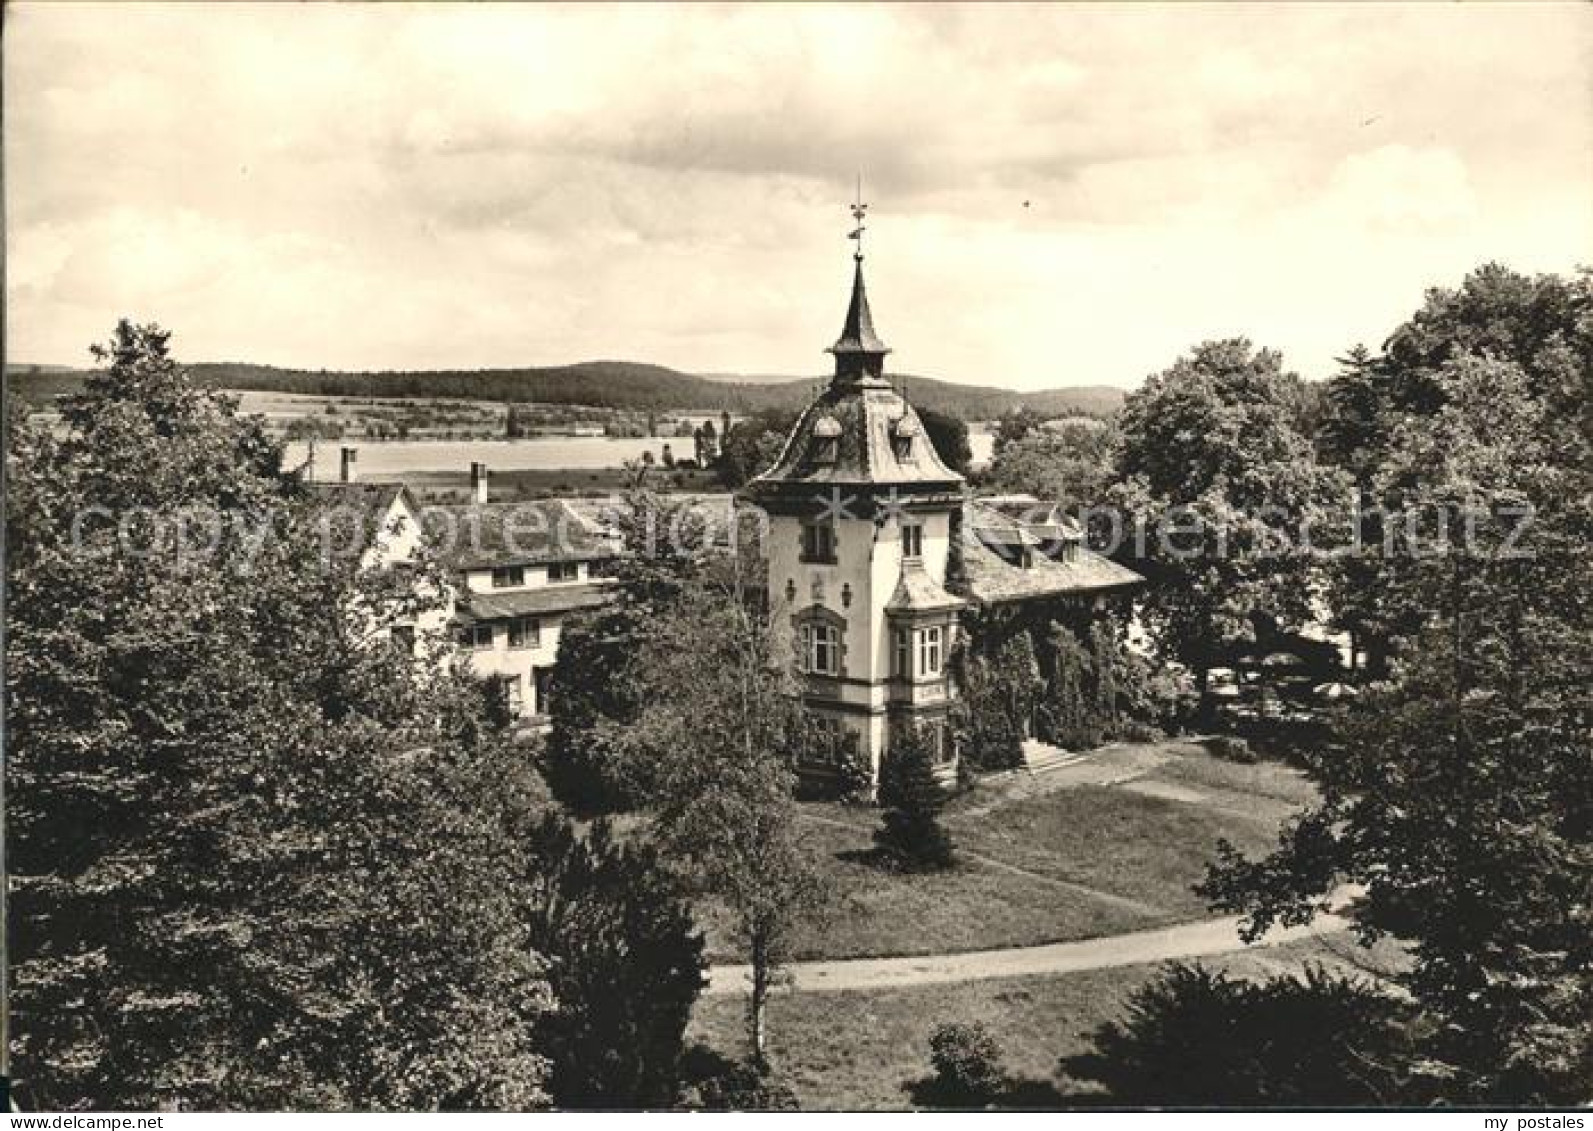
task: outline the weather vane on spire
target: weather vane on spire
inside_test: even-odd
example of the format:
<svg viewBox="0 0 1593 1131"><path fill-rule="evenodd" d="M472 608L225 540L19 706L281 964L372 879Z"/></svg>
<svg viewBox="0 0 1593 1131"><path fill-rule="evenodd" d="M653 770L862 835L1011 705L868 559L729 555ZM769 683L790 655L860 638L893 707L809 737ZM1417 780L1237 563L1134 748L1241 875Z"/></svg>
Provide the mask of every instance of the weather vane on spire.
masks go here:
<svg viewBox="0 0 1593 1131"><path fill-rule="evenodd" d="M850 210L856 225L854 229L849 233L848 238L855 241L856 246L853 258L860 263L863 259L862 248L863 235L866 229L864 223L868 207L861 199L861 173L857 178L857 187L855 200Z"/></svg>

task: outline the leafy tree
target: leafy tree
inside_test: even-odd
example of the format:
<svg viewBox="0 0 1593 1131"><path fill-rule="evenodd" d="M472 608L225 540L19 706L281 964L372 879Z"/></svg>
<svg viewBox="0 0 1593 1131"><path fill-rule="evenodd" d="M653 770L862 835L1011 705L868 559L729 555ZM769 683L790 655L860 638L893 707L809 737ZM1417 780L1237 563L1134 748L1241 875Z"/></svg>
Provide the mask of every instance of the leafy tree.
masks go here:
<svg viewBox="0 0 1593 1131"><path fill-rule="evenodd" d="M693 433L696 461L699 467L707 468L718 460L720 434L711 419L705 421Z"/></svg>
<svg viewBox="0 0 1593 1131"><path fill-rule="evenodd" d="M1450 535L1429 540L1422 554L1389 557L1380 596L1413 631L1396 639L1389 679L1355 703L1341 747L1320 761L1324 803L1284 829L1278 850L1262 861L1249 861L1226 846L1204 889L1218 905L1248 912L1248 933L1311 919L1334 883L1357 882L1367 889L1356 927L1368 939L1387 934L1411 941L1413 966L1402 980L1428 1020L1423 1073L1435 1094L1455 1102L1582 1102L1588 1097L1593 1041L1585 1019L1593 1013L1593 924L1586 895L1593 854L1593 762L1588 756L1587 672L1593 669L1593 617L1583 581L1593 529L1593 459L1552 420L1549 399L1534 394L1531 380L1516 364L1459 354L1428 376L1437 410L1396 423L1378 491L1401 504L1394 516L1445 520ZM1530 506L1530 522L1522 533L1521 507Z"/></svg>
<svg viewBox="0 0 1593 1131"><path fill-rule="evenodd" d="M1025 406L1019 409L1005 412L998 418L993 444L993 457L999 458L1009 444L1021 441L1040 428L1046 418L1033 408Z"/></svg>
<svg viewBox="0 0 1593 1131"><path fill-rule="evenodd" d="M549 958L548 976L557 1004L542 1023L543 1047L549 1060L548 1090L558 1107L655 1108L673 1105L678 1095L684 1031L703 981L702 940L681 890L647 842L620 844L606 819L597 821L583 839L564 818L549 814L535 833L538 868L526 878L534 945Z"/></svg>
<svg viewBox="0 0 1593 1131"><path fill-rule="evenodd" d="M797 418L797 412L783 409L768 409L753 414L727 429L721 439L720 475L726 487L734 490L773 465Z"/></svg>
<svg viewBox="0 0 1593 1131"><path fill-rule="evenodd" d="M648 632L635 640L635 668L645 692L632 732L636 750L654 766L653 826L671 859L681 862L700 891L717 899L728 910L734 935L751 970L748 1023L752 1062L767 1068L767 1000L797 932L825 908L825 888L801 828L795 799L795 756L809 737L791 678L789 657L776 648L768 611L751 600L739 557L720 561L721 574L708 571L684 579L675 601L658 608Z"/></svg>
<svg viewBox="0 0 1593 1131"><path fill-rule="evenodd" d="M914 870L937 870L951 866L954 849L949 835L938 820L947 795L935 776L931 734L924 728L905 723L896 729L881 771L879 801L884 809L881 826L873 833L876 846L903 867Z"/></svg>
<svg viewBox="0 0 1593 1131"><path fill-rule="evenodd" d="M1330 975L1319 967L1308 967L1303 977L1282 976L1259 982L1239 980L1201 966L1178 963L1132 994L1124 1018L1101 1025L1094 1035L1094 1051L1063 1062L1066 1074L1103 1083L1113 1103L1140 1106L1209 1106L1382 1105L1413 1101L1408 1082L1411 1060L1408 1007L1367 983Z"/></svg>
<svg viewBox="0 0 1593 1131"><path fill-rule="evenodd" d="M1031 494L1042 500L1060 504L1073 513L1104 502L1114 475L1114 450L1117 434L1112 424L1082 418L1037 427L1002 444L985 475L986 486L997 492Z"/></svg>
<svg viewBox="0 0 1593 1131"><path fill-rule="evenodd" d="M967 423L958 416L926 407L918 407L916 410L932 445L944 463L953 470L963 474L968 472L972 459L972 454Z"/></svg>
<svg viewBox="0 0 1593 1131"><path fill-rule="evenodd" d="M644 662L645 642L669 631L675 622L667 615L704 570L705 530L688 509L640 486L629 491L614 518L626 552L617 563L616 592L610 602L565 621L552 674L551 725L542 765L549 784L559 799L579 812L611 812L640 806L652 794L656 759L638 744L643 734L635 728L641 714L673 667L649 671ZM679 638L657 641L656 649L679 648Z"/></svg>
<svg viewBox="0 0 1593 1131"><path fill-rule="evenodd" d="M1383 600L1388 586L1398 584L1398 560L1380 552L1386 538L1398 538L1398 517L1407 510L1405 492L1387 478L1388 467L1402 445L1400 433L1436 416L1449 399L1442 369L1468 355L1512 364L1521 375L1521 396L1542 407L1541 424L1557 451L1572 452L1593 430L1593 277L1584 271L1571 280L1551 275L1529 278L1490 263L1469 275L1459 288L1430 290L1422 308L1391 335L1380 354L1353 350L1326 389L1326 414L1318 444L1325 459L1348 472L1356 484L1362 509L1357 530L1369 552L1342 558L1332 572L1330 597L1336 621L1367 648L1373 675L1384 676L1394 638L1414 632L1420 616ZM1392 511L1397 519L1392 529L1386 518Z"/></svg>
<svg viewBox="0 0 1593 1131"><path fill-rule="evenodd" d="M1433 377L1443 366L1467 353L1516 364L1525 375L1527 395L1546 406L1553 428L1573 428L1588 421L1593 388L1593 276L1585 269L1572 278L1553 275L1525 276L1493 262L1474 270L1457 289L1431 289L1422 308L1392 334L1383 347L1389 399L1400 414L1428 415L1444 402L1444 392Z"/></svg>
<svg viewBox="0 0 1593 1131"><path fill-rule="evenodd" d="M23 1096L43 1107L523 1107L541 1102L544 1065L530 1034L549 996L511 888L531 866L516 826L539 803L534 781L505 737L482 721L479 689L456 677L426 675L378 629L391 616L421 613L436 596L357 569L357 554L323 552L323 539L342 519L280 469L281 448L230 399L196 386L171 359L164 330L122 322L58 434L22 423L8 438L6 678L16 1077Z"/></svg>
<svg viewBox="0 0 1593 1131"><path fill-rule="evenodd" d="M1118 503L1135 522L1137 563L1152 579L1140 610L1163 652L1194 670L1203 714L1209 710L1207 675L1234 647L1252 640L1258 618L1293 627L1310 620L1315 561L1303 533L1309 529L1317 543L1340 521L1336 506L1341 488L1335 475L1315 465L1309 444L1294 426L1289 387L1279 355L1237 339L1204 343L1127 399L1120 421Z"/></svg>

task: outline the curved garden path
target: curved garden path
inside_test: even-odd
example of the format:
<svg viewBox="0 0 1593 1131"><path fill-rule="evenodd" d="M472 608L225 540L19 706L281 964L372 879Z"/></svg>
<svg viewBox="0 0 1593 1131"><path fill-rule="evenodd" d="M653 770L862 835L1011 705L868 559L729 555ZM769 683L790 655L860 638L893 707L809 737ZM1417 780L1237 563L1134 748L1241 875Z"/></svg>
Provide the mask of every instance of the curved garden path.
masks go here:
<svg viewBox="0 0 1593 1131"><path fill-rule="evenodd" d="M1239 917L1199 920L1110 936L1031 946L928 955L807 961L789 964L785 969L787 989L798 992L827 992L900 988L996 978L1059 974L1264 950L1305 939L1343 933L1353 925L1342 913L1361 892L1348 884L1329 895L1330 913L1320 914L1310 926L1271 929L1260 941L1246 946L1238 936ZM1053 767L1038 775L1018 770L987 780L983 799L961 811L962 818L982 816L1013 801L1083 786L1115 786L1183 802L1212 806L1216 803L1207 792L1141 781L1171 759L1171 750L1198 740L1186 738L1176 743L1114 744L1084 755L1050 759ZM964 851L964 855L990 867L1013 872L1136 912L1156 914L1158 909L1135 900L1032 871L993 858ZM750 984L749 967L735 964L710 966L705 996L745 993ZM856 824L808 813L806 820L851 828Z"/></svg>
<svg viewBox="0 0 1593 1131"><path fill-rule="evenodd" d="M1247 947L1238 939L1238 917L1198 921L1119 935L1037 946L936 955L802 962L786 966L789 990L801 992L889 989L1003 977L1047 975L1220 955L1245 950L1257 950L1349 929L1351 921L1334 913L1320 915L1310 926L1274 929L1258 942ZM749 985L749 968L744 965L710 966L704 995L745 993Z"/></svg>

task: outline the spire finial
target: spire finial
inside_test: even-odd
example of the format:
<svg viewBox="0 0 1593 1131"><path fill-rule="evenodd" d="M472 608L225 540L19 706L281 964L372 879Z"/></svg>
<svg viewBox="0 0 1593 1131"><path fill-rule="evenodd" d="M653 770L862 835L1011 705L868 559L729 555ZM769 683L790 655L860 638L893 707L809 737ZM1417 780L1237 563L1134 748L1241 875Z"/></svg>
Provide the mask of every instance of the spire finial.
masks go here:
<svg viewBox="0 0 1593 1131"><path fill-rule="evenodd" d="M856 195L850 209L856 226L849 234L848 238L855 242L854 260L860 263L863 259L862 244L863 235L866 229L864 223L868 207L867 203L863 202L861 195L861 172L857 173Z"/></svg>

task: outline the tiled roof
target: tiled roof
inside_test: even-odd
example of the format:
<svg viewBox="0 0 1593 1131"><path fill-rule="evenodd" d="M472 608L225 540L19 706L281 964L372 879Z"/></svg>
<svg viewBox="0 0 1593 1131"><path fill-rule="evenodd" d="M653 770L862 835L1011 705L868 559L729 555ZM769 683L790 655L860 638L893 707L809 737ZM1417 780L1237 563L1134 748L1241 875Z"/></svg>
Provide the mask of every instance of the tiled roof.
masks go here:
<svg viewBox="0 0 1593 1131"><path fill-rule="evenodd" d="M591 529L586 522L561 500L546 500L431 506L422 513L423 525L444 562L456 569L475 569L508 565L605 559L614 555L610 543Z"/></svg>
<svg viewBox="0 0 1593 1131"><path fill-rule="evenodd" d="M711 532L713 544L726 545L731 541L730 533L739 517L734 494L727 492L674 492L657 496L661 537L671 534L667 524L674 519L664 517L679 508L687 515L681 520L683 531L704 528ZM559 500L572 510L595 535L606 539L617 546L620 540L620 520L629 513L625 500L610 496L598 497L578 497Z"/></svg>
<svg viewBox="0 0 1593 1131"><path fill-rule="evenodd" d="M976 500L964 509L963 569L970 596L984 605L1122 588L1143 583L1140 575L1078 544L1078 535L1058 538L1050 533L1058 528L1054 523L1031 526L1017 522ZM991 543L1020 550L1010 557L1026 557L1028 565L1018 563L994 549ZM1066 556L1058 552L1068 544Z"/></svg>
<svg viewBox="0 0 1593 1131"><path fill-rule="evenodd" d="M915 411L887 381L872 378L857 382L832 384L799 418L774 466L747 484L747 494L754 499L766 491L788 485L917 485L959 486L964 478L946 466L923 430ZM892 442L894 432L911 446L905 458L899 458Z"/></svg>
<svg viewBox="0 0 1593 1131"><path fill-rule="evenodd" d="M905 562L896 588L886 607L886 611L910 611L919 612L961 608L966 602L948 592L931 577L920 562Z"/></svg>
<svg viewBox="0 0 1593 1131"><path fill-rule="evenodd" d="M467 593L460 596L456 612L457 618L465 622L496 620L528 615L543 615L600 606L612 598L616 588L609 581L573 585L552 585L505 593Z"/></svg>
<svg viewBox="0 0 1593 1131"><path fill-rule="evenodd" d="M393 505L402 497L414 514L414 501L402 483L349 482L333 481L329 482L308 482L304 484L323 520L327 522L331 544L344 548L363 550L386 528Z"/></svg>

